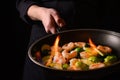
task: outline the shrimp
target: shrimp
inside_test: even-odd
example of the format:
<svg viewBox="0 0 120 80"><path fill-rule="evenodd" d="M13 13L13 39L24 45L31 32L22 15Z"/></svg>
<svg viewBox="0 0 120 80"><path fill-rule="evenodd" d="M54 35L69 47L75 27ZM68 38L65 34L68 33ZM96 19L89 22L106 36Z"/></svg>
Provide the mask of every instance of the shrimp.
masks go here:
<svg viewBox="0 0 120 80"><path fill-rule="evenodd" d="M69 53L69 51L67 50L63 50L62 53L63 57L67 59L68 60L77 56L77 51L74 50Z"/></svg>
<svg viewBox="0 0 120 80"><path fill-rule="evenodd" d="M81 59L74 58L70 59L70 66L74 66L77 61L81 61L79 60Z"/></svg>
<svg viewBox="0 0 120 80"><path fill-rule="evenodd" d="M84 51L82 52L80 52L80 57L83 58L88 58L92 56L97 56L99 54L94 54Z"/></svg>
<svg viewBox="0 0 120 80"><path fill-rule="evenodd" d="M89 58L90 56L91 55L87 52L84 51L80 53L80 57L83 58Z"/></svg>
<svg viewBox="0 0 120 80"><path fill-rule="evenodd" d="M69 58L68 56L69 59L73 58L77 56L77 51L74 50L69 53Z"/></svg>
<svg viewBox="0 0 120 80"><path fill-rule="evenodd" d="M112 51L112 49L110 47L106 46L98 45L97 48L99 50L103 53L108 54L106 53L111 53Z"/></svg>
<svg viewBox="0 0 120 80"><path fill-rule="evenodd" d="M69 57L69 55L68 50L63 50L62 53L63 57L68 59Z"/></svg>
<svg viewBox="0 0 120 80"><path fill-rule="evenodd" d="M53 59L53 63L57 63L62 64L66 63L66 59L63 57L61 53L57 52L54 57Z"/></svg>
<svg viewBox="0 0 120 80"><path fill-rule="evenodd" d="M67 69L72 70L83 70L79 67L75 66L76 62L80 61L80 59L73 58L71 59L70 60L70 67Z"/></svg>
<svg viewBox="0 0 120 80"><path fill-rule="evenodd" d="M84 46L85 46L86 43L84 42L75 42L75 44L74 42L75 46L82 48Z"/></svg>
<svg viewBox="0 0 120 80"><path fill-rule="evenodd" d="M86 50L82 52L80 52L80 57L83 58L88 58L92 56L96 56L99 55L97 51L95 49L91 48L86 48Z"/></svg>
<svg viewBox="0 0 120 80"><path fill-rule="evenodd" d="M70 51L71 50L75 47L75 44L72 42L69 43L62 46L62 49Z"/></svg>
<svg viewBox="0 0 120 80"><path fill-rule="evenodd" d="M94 63L89 66L89 69L95 69L105 67L105 64L100 62L98 63Z"/></svg>

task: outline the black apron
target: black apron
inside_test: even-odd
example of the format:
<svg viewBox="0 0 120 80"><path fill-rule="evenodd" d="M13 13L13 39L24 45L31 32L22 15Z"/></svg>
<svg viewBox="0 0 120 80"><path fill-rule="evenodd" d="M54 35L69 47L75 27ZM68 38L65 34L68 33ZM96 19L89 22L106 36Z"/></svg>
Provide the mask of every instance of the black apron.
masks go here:
<svg viewBox="0 0 120 80"><path fill-rule="evenodd" d="M39 2L41 6L47 7L49 8L53 8L57 10L60 14L60 15L66 22L66 29L83 28L90 28L92 25L92 27L97 25L98 21L97 23L97 14L96 10L98 6L96 0L80 0L82 1L76 0L76 2L73 0L51 0L53 1L48 0L44 0L40 2ZM31 61L28 57L28 56L27 54L26 59L24 71L23 80L51 80L50 78L43 75L42 73L43 73L41 69ZM41 22L36 22L33 26L32 28L30 40L30 43L28 47L35 41L40 38L46 35L50 35L46 33L44 28ZM57 80L59 80L58 78Z"/></svg>

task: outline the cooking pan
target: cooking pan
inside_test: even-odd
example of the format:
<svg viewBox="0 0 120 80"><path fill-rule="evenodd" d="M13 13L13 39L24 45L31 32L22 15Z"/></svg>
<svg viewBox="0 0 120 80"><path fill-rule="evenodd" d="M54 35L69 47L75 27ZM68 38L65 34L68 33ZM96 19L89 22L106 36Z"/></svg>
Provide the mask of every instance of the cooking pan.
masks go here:
<svg viewBox="0 0 120 80"><path fill-rule="evenodd" d="M41 38L37 40L30 46L28 51L28 55L31 61L41 69L43 70L43 74L45 75L48 80L52 79L63 80L75 80L79 79L78 80L82 79L86 80L84 79L96 79L107 76L108 75L115 72L120 71L120 33L112 31L99 29L73 29L75 30L70 30L62 31L56 34L51 34L42 38ZM73 71L63 70L58 70L47 67L43 65L41 60L44 55L43 53L40 53L41 58L40 58L38 62L35 58L36 57L35 55L36 51L40 51L42 45L46 44L53 45L53 44L55 40L58 35L60 35L60 40L59 45L63 45L63 44L73 41L73 42L75 41L79 41L88 42L88 38L92 38L93 42L97 45L98 44L110 46L113 50L113 54L114 52L118 57L118 61L113 64L110 66L98 69L91 70L85 71L78 71L80 70L76 71L72 70Z"/></svg>

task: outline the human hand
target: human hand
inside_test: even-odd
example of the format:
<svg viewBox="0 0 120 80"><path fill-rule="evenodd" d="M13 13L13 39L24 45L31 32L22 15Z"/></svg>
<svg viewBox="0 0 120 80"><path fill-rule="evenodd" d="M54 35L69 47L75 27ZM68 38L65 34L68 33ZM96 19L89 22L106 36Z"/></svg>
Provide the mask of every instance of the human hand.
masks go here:
<svg viewBox="0 0 120 80"><path fill-rule="evenodd" d="M50 8L41 7L35 5L31 6L28 10L28 16L33 20L38 20L42 21L42 23L47 33L49 33L49 32L53 34L56 33L56 28L59 27L63 27L65 25L65 21L60 17L58 12L54 9Z"/></svg>

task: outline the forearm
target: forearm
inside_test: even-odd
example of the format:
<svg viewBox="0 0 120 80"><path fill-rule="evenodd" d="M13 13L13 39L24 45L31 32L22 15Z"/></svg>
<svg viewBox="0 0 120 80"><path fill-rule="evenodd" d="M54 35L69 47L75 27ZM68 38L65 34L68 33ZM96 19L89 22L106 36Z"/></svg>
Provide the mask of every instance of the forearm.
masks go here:
<svg viewBox="0 0 120 80"><path fill-rule="evenodd" d="M33 21L41 21L47 33L51 32L52 33L56 33L56 26L63 27L65 24L64 20L60 17L59 12L57 12L54 8L50 7L52 8L48 7L50 8L45 7L41 7L41 5L39 5L36 3L30 1L28 2L22 1L17 3L19 3L19 5L17 6L22 18L27 22L31 23L30 24L35 22ZM27 4L28 3L30 4Z"/></svg>
<svg viewBox="0 0 120 80"><path fill-rule="evenodd" d="M31 5L28 10L27 12L27 16L28 15L30 19L37 21L41 21L42 19L43 14L47 13L45 12L47 8L41 7L37 5Z"/></svg>

